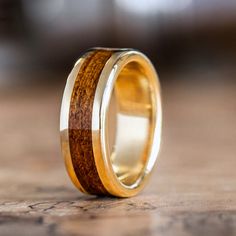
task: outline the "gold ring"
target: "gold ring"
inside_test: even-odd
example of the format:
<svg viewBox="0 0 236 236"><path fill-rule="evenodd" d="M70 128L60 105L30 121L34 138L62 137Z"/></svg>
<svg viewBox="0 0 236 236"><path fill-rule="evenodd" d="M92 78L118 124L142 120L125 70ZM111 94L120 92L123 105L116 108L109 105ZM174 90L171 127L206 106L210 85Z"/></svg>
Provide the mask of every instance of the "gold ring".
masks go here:
<svg viewBox="0 0 236 236"><path fill-rule="evenodd" d="M160 89L159 80L155 70L149 59L141 52L131 49L93 48L86 52L76 63L67 80L62 102L60 122L61 144L67 170L73 182L82 192L97 195L111 195L121 197L127 197L135 195L144 187L156 161L160 147L162 115Z"/></svg>

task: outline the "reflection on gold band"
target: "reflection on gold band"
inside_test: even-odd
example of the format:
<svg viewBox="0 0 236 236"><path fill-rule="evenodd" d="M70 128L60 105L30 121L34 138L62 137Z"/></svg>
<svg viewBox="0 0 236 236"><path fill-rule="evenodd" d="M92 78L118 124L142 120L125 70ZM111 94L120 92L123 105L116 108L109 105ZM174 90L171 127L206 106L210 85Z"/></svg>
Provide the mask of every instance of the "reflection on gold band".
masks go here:
<svg viewBox="0 0 236 236"><path fill-rule="evenodd" d="M92 194L103 195L111 195L123 197L131 196L137 194L144 186L146 181L152 170L159 151L161 131L161 107L160 88L158 78L154 69L150 61L141 53L134 50L126 49L111 49L95 48L86 53L76 64L71 73L67 81L62 103L60 128L61 132L62 148L66 163L67 170L73 182L81 191Z"/></svg>

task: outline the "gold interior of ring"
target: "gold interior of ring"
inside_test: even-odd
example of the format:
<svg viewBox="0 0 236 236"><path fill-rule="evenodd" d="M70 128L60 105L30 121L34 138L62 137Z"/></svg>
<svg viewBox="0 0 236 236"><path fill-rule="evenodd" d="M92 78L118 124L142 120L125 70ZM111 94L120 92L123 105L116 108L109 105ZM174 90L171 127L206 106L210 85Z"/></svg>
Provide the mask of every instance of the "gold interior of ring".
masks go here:
<svg viewBox="0 0 236 236"><path fill-rule="evenodd" d="M107 128L108 142L108 149L114 171L120 181L125 185L130 186L135 183L143 172L149 154L152 137L151 130L153 125L152 116L152 100L150 88L150 83L143 67L138 62L130 62L121 71L115 83L110 102L108 113L108 124Z"/></svg>

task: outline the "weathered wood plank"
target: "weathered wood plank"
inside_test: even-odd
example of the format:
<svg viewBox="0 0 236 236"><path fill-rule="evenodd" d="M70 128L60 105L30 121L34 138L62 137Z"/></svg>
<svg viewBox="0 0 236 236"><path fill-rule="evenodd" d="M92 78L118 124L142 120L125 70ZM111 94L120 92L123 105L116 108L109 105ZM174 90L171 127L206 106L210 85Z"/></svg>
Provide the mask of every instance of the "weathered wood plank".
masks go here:
<svg viewBox="0 0 236 236"><path fill-rule="evenodd" d="M100 198L83 195L74 188L66 173L60 152L59 137L59 114L60 102L63 90L63 86L47 89L32 88L28 90L18 90L0 93L0 105L1 109L0 122L1 139L0 146L1 154L0 177L0 235L38 235L187 235L236 235L236 160L235 156L236 150L235 142L236 138L236 85L231 83L226 84L214 83L191 83L178 81L163 85L164 105L164 123L162 151L154 174L148 186L143 193L133 198L126 199Z"/></svg>

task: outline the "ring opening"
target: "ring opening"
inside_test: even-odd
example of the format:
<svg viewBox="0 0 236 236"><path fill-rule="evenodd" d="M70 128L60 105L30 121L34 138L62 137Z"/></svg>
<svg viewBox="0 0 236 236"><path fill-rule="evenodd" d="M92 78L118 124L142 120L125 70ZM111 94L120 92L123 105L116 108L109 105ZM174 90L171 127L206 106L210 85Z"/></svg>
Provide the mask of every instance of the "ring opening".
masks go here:
<svg viewBox="0 0 236 236"><path fill-rule="evenodd" d="M120 182L127 186L132 186L141 178L145 170L145 166L148 161L151 145L152 147L153 133L153 111L154 107L153 103L153 99L151 95L151 85L144 67L139 62L133 61L135 62L130 62L122 69L115 82L110 101L107 117L108 124L106 133L108 141L108 151L111 159L113 170Z"/></svg>

